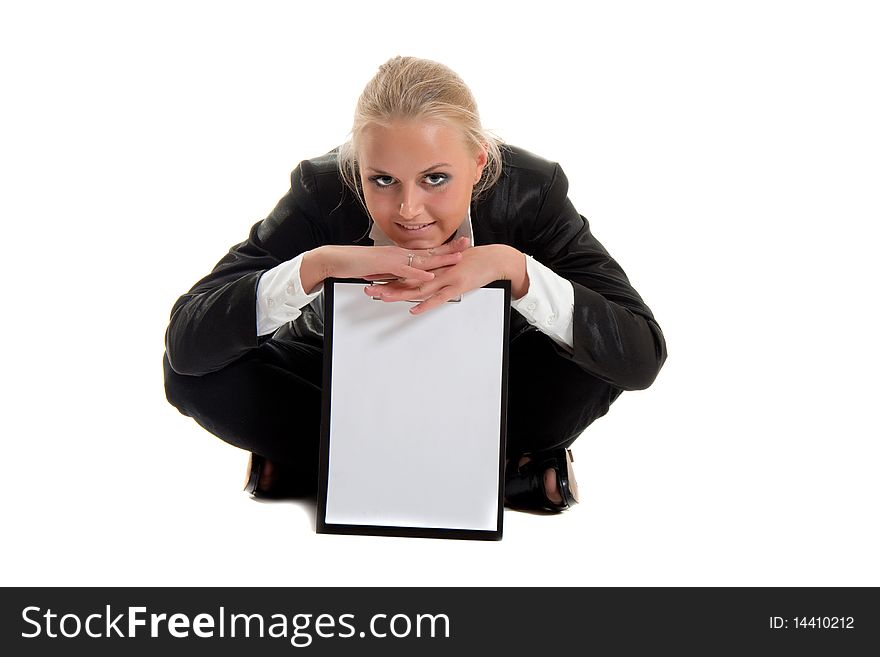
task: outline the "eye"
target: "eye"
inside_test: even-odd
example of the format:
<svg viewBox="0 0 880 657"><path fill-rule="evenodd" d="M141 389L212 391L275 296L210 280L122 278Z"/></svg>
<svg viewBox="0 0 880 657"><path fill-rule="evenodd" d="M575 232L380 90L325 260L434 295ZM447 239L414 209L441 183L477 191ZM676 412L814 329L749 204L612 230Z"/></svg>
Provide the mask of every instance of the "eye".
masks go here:
<svg viewBox="0 0 880 657"><path fill-rule="evenodd" d="M445 184L448 180L448 175L441 173L430 173L432 174L427 174L426 178L430 187L439 187ZM431 179L435 179L432 183Z"/></svg>
<svg viewBox="0 0 880 657"><path fill-rule="evenodd" d="M389 176L381 175L379 176L374 176L369 179L376 187L383 188L390 187L393 183L393 179ZM390 182L384 182L386 181L392 181Z"/></svg>

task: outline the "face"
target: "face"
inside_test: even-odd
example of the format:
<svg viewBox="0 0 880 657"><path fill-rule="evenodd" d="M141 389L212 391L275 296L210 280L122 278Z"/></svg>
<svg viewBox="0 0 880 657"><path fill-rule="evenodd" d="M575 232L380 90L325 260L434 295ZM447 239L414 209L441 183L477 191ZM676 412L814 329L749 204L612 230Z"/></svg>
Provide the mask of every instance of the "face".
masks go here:
<svg viewBox="0 0 880 657"><path fill-rule="evenodd" d="M475 154L467 146L459 130L442 122L407 121L393 123L387 127L371 124L363 131L358 152L361 179L366 205L373 219L389 238L403 248L420 249L436 247L452 236L466 218L473 188L480 177L488 159L484 149Z"/></svg>

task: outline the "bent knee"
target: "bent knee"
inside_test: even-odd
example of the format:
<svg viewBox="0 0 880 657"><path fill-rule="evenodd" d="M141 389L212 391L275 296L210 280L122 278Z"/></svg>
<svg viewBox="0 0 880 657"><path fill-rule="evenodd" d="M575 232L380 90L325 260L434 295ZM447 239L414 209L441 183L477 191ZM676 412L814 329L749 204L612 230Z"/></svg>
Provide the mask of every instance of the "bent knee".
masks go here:
<svg viewBox="0 0 880 657"><path fill-rule="evenodd" d="M189 406L190 397L187 393L191 390L192 384L188 385L188 379L194 379L199 377L188 376L177 373L171 366L170 362L166 353L163 358L164 378L164 384L166 399L169 403L185 415L189 416L190 412L187 410Z"/></svg>

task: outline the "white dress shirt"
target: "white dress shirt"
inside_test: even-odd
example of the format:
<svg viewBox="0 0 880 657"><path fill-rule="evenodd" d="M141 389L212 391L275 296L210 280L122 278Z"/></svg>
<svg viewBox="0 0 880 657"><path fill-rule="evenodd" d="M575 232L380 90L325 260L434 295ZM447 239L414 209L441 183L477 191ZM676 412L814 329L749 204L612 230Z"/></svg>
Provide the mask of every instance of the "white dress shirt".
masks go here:
<svg viewBox="0 0 880 657"><path fill-rule="evenodd" d="M573 350L573 313L574 291L570 282L526 254L526 265L529 281L529 290L522 298L511 300L511 307L524 316L527 321L569 351ZM303 253L265 272L259 280L257 290L257 334L262 336L273 332L288 322L295 320L301 313L301 308L314 302L318 311L323 305L323 285L310 294L303 290L300 274ZM468 214L452 239L465 235L469 238L470 245L475 247L469 207ZM394 245L374 221L370 236L376 246Z"/></svg>

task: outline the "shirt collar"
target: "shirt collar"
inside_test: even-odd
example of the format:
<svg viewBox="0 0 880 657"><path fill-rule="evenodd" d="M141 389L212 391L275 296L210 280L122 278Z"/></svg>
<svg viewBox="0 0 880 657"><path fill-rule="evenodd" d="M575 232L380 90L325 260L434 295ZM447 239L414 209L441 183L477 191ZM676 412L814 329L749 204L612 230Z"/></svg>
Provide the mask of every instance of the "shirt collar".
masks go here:
<svg viewBox="0 0 880 657"><path fill-rule="evenodd" d="M469 241L469 246L474 246L470 207L468 206L467 216L463 221L452 238L452 240L456 239L462 236L468 237ZM375 246L385 246L394 245L394 242L384 233L376 222L372 222L372 227L369 236L373 241Z"/></svg>

